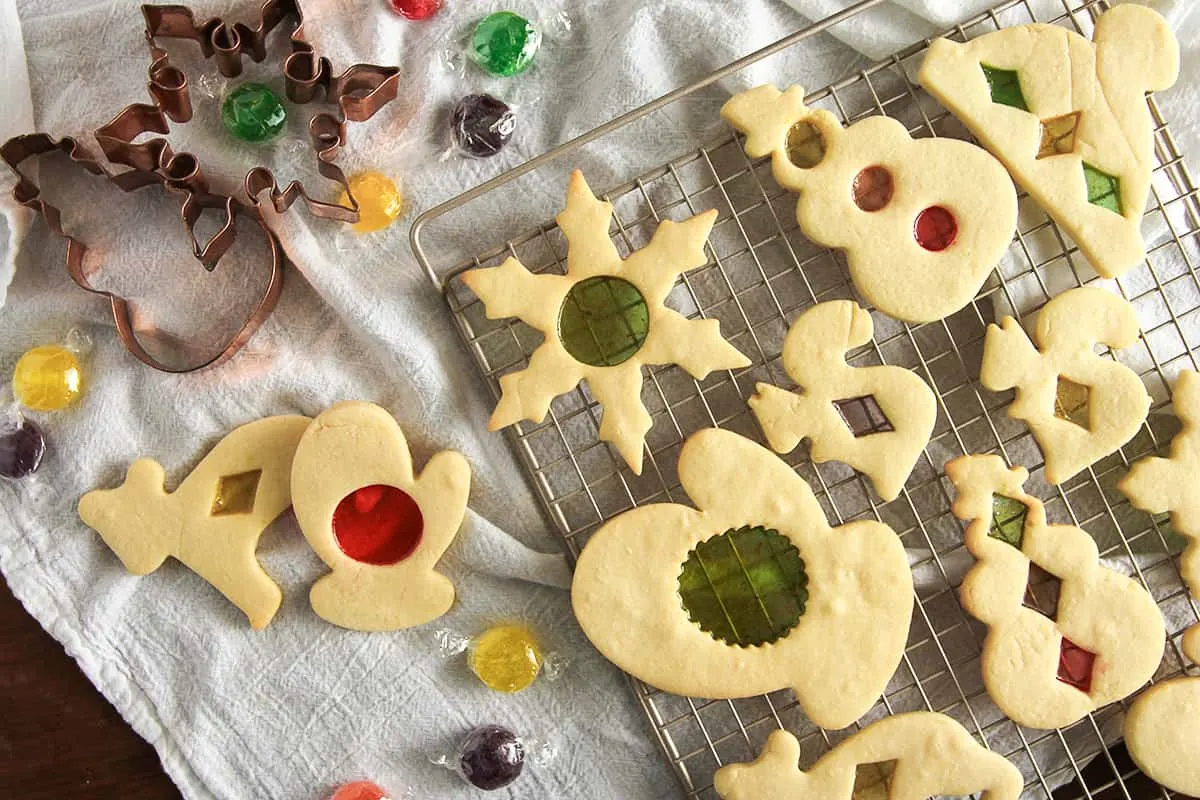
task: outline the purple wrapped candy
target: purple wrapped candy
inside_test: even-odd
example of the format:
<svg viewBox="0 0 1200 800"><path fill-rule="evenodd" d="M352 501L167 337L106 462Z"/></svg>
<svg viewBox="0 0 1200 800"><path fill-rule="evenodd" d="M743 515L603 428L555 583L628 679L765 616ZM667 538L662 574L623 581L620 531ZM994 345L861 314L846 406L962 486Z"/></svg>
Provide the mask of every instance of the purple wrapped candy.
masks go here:
<svg viewBox="0 0 1200 800"><path fill-rule="evenodd" d="M455 146L468 155L481 158L495 155L510 141L515 125L515 116L511 108L499 99L487 94L472 94L461 99L454 107L451 116L451 132Z"/></svg>
<svg viewBox="0 0 1200 800"><path fill-rule="evenodd" d="M479 789L494 790L506 786L515 780L522 772L526 756L525 746L512 731L497 725L486 725L474 729L465 738L459 748L459 769L468 782Z"/></svg>
<svg viewBox="0 0 1200 800"><path fill-rule="evenodd" d="M35 472L40 466L45 450L45 441L41 432L37 425L28 419L22 419L19 427L0 433L0 477L11 479L21 479Z"/></svg>

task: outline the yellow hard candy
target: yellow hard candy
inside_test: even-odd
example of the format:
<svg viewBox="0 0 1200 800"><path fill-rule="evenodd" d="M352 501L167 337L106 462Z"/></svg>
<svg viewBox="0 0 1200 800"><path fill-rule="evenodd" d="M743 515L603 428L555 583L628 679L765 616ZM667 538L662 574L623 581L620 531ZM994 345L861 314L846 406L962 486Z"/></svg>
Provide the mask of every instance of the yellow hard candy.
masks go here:
<svg viewBox="0 0 1200 800"><path fill-rule="evenodd" d="M62 345L44 345L32 349L25 353L17 363L13 379L13 391L19 403L29 409L39 411L52 411L62 409L76 401L83 391L82 371L76 355Z"/></svg>
<svg viewBox="0 0 1200 800"><path fill-rule="evenodd" d="M515 625L502 625L487 630L473 641L469 656L469 666L483 683L493 690L510 693L518 692L528 687L535 679L542 665L543 655L540 645L532 633L523 627Z"/></svg>
<svg viewBox="0 0 1200 800"><path fill-rule="evenodd" d="M377 231L387 227L403 213L405 203L404 198L397 186L389 177L377 172L365 172L352 177L349 182L350 189L359 206L359 221L351 227L357 232L362 233ZM343 205L348 205L349 195L344 191L339 202Z"/></svg>

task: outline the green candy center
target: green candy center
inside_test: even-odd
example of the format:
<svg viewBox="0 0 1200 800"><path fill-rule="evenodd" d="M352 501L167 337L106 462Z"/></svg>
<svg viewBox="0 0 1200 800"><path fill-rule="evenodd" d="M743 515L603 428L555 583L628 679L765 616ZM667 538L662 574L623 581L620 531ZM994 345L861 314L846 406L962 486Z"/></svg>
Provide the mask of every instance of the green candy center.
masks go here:
<svg viewBox="0 0 1200 800"><path fill-rule="evenodd" d="M600 367L615 366L631 358L644 344L649 332L649 311L645 300L637 288L628 281L611 276L598 276L578 282L572 287L562 305L559 317L559 335L564 347L571 356L581 363Z"/></svg>

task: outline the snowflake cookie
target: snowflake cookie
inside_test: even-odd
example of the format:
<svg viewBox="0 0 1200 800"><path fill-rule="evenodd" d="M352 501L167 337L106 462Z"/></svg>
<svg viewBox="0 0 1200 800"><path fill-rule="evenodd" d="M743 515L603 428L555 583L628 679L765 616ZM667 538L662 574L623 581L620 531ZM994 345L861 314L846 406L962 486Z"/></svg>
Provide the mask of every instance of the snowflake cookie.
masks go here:
<svg viewBox="0 0 1200 800"><path fill-rule="evenodd" d="M795 85L783 92L767 84L735 95L721 108L722 119L746 135L744 149L753 159L771 155L773 176L781 186L800 193L796 207L797 219L806 236L819 244L844 250L854 285L876 308L909 323L938 320L967 305L1011 242L1016 223L1017 201L1012 181L998 161L968 142L944 138L912 139L900 121L876 115L844 128L830 112L806 107L803 89Z"/></svg>
<svg viewBox="0 0 1200 800"><path fill-rule="evenodd" d="M1017 724L1042 729L1066 727L1096 708L1128 696L1149 679L1161 661L1166 634L1163 618L1152 596L1136 581L1100 565L1096 543L1084 530L1068 525L1048 525L1042 503L1022 490L1029 473L1023 467L1006 468L999 455L968 455L950 461L944 468L957 493L952 509L955 516L969 524L964 537L967 548L978 561L964 578L959 594L964 608L988 627L981 662L984 685L995 704Z"/></svg>
<svg viewBox="0 0 1200 800"><path fill-rule="evenodd" d="M851 800L855 798L887 798L891 800L923 800L928 797L981 795L992 800L1018 800L1024 784L1020 771L1003 757L978 744L961 725L946 715L930 712L912 712L886 717L873 723L839 743L806 772L799 769L801 746L792 734L783 730L772 731L760 756L750 764L733 764L720 768L714 776L714 787L723 800L762 800L766 798L820 800Z"/></svg>
<svg viewBox="0 0 1200 800"><path fill-rule="evenodd" d="M345 628L368 631L399 630L428 622L443 615L453 603L455 592L452 582L434 568L457 533L465 516L470 477L469 465L459 453L446 451L435 454L419 476L414 475L408 444L399 426L385 409L366 402L342 402L316 417L299 442L291 472L295 516L311 547L333 572L316 581L309 596L314 612L327 621Z"/></svg>
<svg viewBox="0 0 1200 800"><path fill-rule="evenodd" d="M1129 472L1118 484L1118 488L1135 507L1154 514L1169 512L1172 528L1190 540L1181 557L1180 571L1194 598L1200 601L1200 496L1196 483L1200 470L1200 400L1200 374L1185 370L1178 377L1173 396L1175 412L1183 427L1171 442L1170 458L1146 457L1132 465Z"/></svg>
<svg viewBox="0 0 1200 800"><path fill-rule="evenodd" d="M1033 24L1008 28L960 44L943 38L933 41L917 78L923 87L961 120L978 140L1001 160L1018 182L1074 240L1098 272L1105 277L1117 277L1145 258L1140 226L1155 163L1152 119L1145 98L1145 92L1163 90L1174 84L1179 72L1179 45L1165 20L1150 8L1132 3L1116 6L1097 19L1093 42L1061 25Z"/></svg>
<svg viewBox="0 0 1200 800"><path fill-rule="evenodd" d="M915 373L897 366L850 367L844 353L869 342L874 332L871 314L847 299L821 303L807 310L791 325L784 343L782 361L785 370L800 386L795 392L759 382L756 394L748 401L772 448L779 453L791 452L804 437L812 440L811 459L819 463L831 460L841 460L870 477L879 496L886 501L896 498L931 434L936 416L936 399L927 385Z"/></svg>
<svg viewBox="0 0 1200 800"><path fill-rule="evenodd" d="M1181 677L1156 684L1134 701L1125 720L1124 737L1130 755L1139 768L1156 782L1183 795L1200 796L1200 677ZM1200 664L1200 624L1195 624L1184 635L1182 644L1185 655L1195 663Z"/></svg>
<svg viewBox="0 0 1200 800"><path fill-rule="evenodd" d="M751 362L721 337L718 320L690 320L663 305L679 274L707 263L703 248L718 212L710 210L679 223L663 220L647 246L622 259L608 234L613 205L596 198L578 169L570 177L566 209L555 218L568 243L567 275L530 273L516 258L509 258L496 268L470 270L462 279L484 303L489 319L515 316L544 334L545 340L532 355L528 368L500 377L502 396L488 424L494 431L524 419L542 422L554 397L571 390L584 378L604 412L598 437L613 444L636 475L642 472L644 438L653 421L641 401L642 365L678 364L699 380L714 370L747 367Z"/></svg>
<svg viewBox="0 0 1200 800"><path fill-rule="evenodd" d="M1067 291L1048 302L1037 315L1034 347L1016 319L1006 316L999 325L988 325L980 375L980 384L993 391L1017 389L1007 415L1027 422L1045 457L1045 479L1056 486L1131 440L1145 420L1152 401L1136 373L1122 364L1095 354L1092 347L1099 342L1115 349L1131 346L1138 336L1139 324L1133 307L1119 296L1095 287L1082 287Z"/></svg>
<svg viewBox="0 0 1200 800"><path fill-rule="evenodd" d="M831 528L810 487L783 461L763 447L730 431L708 428L690 436L683 445L678 465L680 483L697 508L671 503L644 505L612 518L591 537L578 560L572 586L573 610L585 634L606 657L637 678L670 693L711 698L740 698L792 687L801 707L816 724L833 730L850 724L872 706L900 661L907 637L913 602L913 584L904 550L893 530L880 522L862 520Z"/></svg>
<svg viewBox="0 0 1200 800"><path fill-rule="evenodd" d="M82 496L77 510L83 522L97 531L130 572L143 576L157 569L171 555L214 586L248 616L252 628L261 629L271 621L281 604L282 591L259 564L254 554L261 532L291 504L291 465L296 448L311 420L302 416L276 416L245 424L221 439L171 494L164 491L165 469L153 459L141 459L130 465L125 482L117 489L92 491Z"/></svg>

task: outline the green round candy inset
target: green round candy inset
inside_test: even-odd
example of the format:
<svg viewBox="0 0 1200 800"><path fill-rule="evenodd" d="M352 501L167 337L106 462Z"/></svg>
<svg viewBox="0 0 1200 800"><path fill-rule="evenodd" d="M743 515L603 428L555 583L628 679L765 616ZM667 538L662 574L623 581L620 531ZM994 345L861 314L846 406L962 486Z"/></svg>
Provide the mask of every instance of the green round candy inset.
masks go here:
<svg viewBox="0 0 1200 800"><path fill-rule="evenodd" d="M540 45L541 34L530 21L510 11L491 13L477 24L472 39L472 55L482 68L494 75L507 77L519 74L529 67Z"/></svg>
<svg viewBox="0 0 1200 800"><path fill-rule="evenodd" d="M628 281L612 276L598 276L574 283L564 301L559 314L559 335L564 347L571 356L582 363L599 367L615 366L628 360L643 346L649 331L649 311L645 300L637 288Z"/></svg>
<svg viewBox="0 0 1200 800"><path fill-rule="evenodd" d="M247 83L230 92L222 104L222 116L225 127L234 137L250 142L262 142L272 139L282 131L286 123L287 111L279 96L267 86L259 83Z"/></svg>
<svg viewBox="0 0 1200 800"><path fill-rule="evenodd" d="M803 560L792 541L775 530L758 526L745 526L730 530L699 543L690 551L677 579L679 599L690 620L718 641L743 647L767 644L783 637L798 624L808 601L808 580Z"/></svg>

